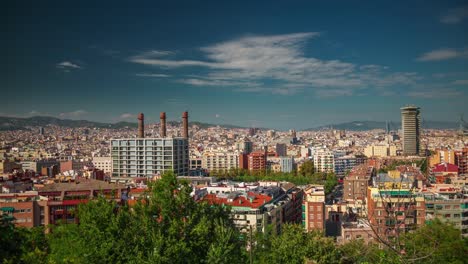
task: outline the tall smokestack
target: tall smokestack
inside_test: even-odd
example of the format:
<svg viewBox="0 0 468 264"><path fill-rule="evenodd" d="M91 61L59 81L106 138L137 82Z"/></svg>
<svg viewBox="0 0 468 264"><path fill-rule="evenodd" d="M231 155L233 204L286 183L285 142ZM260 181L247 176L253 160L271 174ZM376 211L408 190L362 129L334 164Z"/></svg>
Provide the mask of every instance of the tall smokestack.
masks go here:
<svg viewBox="0 0 468 264"><path fill-rule="evenodd" d="M144 138L144 115L143 113L139 113L138 116L138 138Z"/></svg>
<svg viewBox="0 0 468 264"><path fill-rule="evenodd" d="M166 136L166 114L165 112L161 112L160 115L160 134L161 138L165 138Z"/></svg>
<svg viewBox="0 0 468 264"><path fill-rule="evenodd" d="M183 124L183 130L182 137L188 139L188 112L186 111L187 112L183 112L182 118Z"/></svg>

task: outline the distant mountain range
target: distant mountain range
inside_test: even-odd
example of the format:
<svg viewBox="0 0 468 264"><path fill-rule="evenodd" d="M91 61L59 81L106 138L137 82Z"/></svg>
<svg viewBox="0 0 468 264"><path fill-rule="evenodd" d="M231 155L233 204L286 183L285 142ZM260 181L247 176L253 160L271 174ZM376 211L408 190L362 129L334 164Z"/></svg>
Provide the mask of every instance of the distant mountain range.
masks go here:
<svg viewBox="0 0 468 264"><path fill-rule="evenodd" d="M306 129L305 130L309 131L329 129L331 128L341 130L361 131L377 129L386 129L386 122L376 121L353 121L349 122L333 124ZM437 121L424 121L422 125L423 129L459 129L459 123L455 122ZM390 130L397 130L401 128L401 122L389 122Z"/></svg>
<svg viewBox="0 0 468 264"><path fill-rule="evenodd" d="M35 116L27 118L5 117L0 117L0 131L11 130L24 130L33 127L44 127L48 125L55 125L65 127L78 127L101 128L121 128L130 127L137 128L137 122L128 122L106 123L83 120L78 120L62 119L46 116ZM373 121L354 121L350 122L333 124L306 129L304 130L308 131L321 130L333 128L333 129L357 131L362 131L376 129L385 129L386 125L386 122ZM433 121L425 121L423 124L423 128L434 129L458 129L459 125L457 122ZM192 125L196 125L201 128L205 128L218 126L226 128L247 128L244 127L226 124L222 124L218 125L194 121L189 123ZM391 130L396 130L401 128L401 122L390 122L389 124ZM182 123L178 121L168 121L168 124L176 126ZM267 130L267 128L259 128L262 130Z"/></svg>
<svg viewBox="0 0 468 264"><path fill-rule="evenodd" d="M101 128L114 128L137 127L137 123L129 122L106 123L96 122L84 120L79 120L61 119L53 117L45 116L35 116L27 118L5 117L0 117L0 131L13 130L25 130L29 127L44 127L48 125L55 125L65 127L78 127ZM193 121L195 122L190 122L190 125L196 125L202 128L214 127L218 125L199 122ZM220 125L221 127L230 128L242 128L242 127L230 125ZM180 125L182 122L174 121L168 121L168 124L175 125Z"/></svg>

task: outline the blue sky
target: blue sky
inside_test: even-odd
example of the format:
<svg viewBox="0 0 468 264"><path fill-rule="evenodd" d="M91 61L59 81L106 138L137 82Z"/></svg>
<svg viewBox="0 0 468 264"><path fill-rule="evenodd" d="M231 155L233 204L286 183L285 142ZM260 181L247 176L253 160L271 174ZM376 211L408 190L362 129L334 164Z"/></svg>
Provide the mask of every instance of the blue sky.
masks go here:
<svg viewBox="0 0 468 264"><path fill-rule="evenodd" d="M326 124L358 120L399 120L399 108L407 103L421 106L423 119L457 121L460 113L468 114L468 2L462 1L287 1L141 1L137 4L123 1L77 1L73 3L61 1L10 1L0 12L2 18L0 52L3 59L0 80L3 101L0 107L0 115L19 116L48 115L65 118L111 122L134 121L138 112L144 112L151 123L157 121L160 111L166 111L169 119L179 119L183 111L188 110L193 121L286 129L291 128L302 129Z"/></svg>

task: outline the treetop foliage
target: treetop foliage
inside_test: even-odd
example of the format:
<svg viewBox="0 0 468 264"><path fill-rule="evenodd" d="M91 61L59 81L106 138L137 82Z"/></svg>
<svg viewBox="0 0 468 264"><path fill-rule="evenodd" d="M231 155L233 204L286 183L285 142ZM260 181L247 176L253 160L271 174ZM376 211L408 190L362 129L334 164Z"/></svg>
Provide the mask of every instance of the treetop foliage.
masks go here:
<svg viewBox="0 0 468 264"><path fill-rule="evenodd" d="M162 175L162 179L150 185L148 195L135 205L131 207L107 201L102 197L80 205L76 213L80 220L80 224L60 224L49 227L51 232L44 234L44 228L15 228L9 221L0 221L0 263L249 263L251 259L253 263L443 263L464 263L468 245L467 240L461 238L460 231L449 225L436 221L405 236L402 240L406 248L406 255L398 254L391 250L366 245L360 241L352 241L342 246L336 245L334 238L326 237L321 232L305 232L301 225L281 225L281 232L277 235L270 226L265 233L239 233L230 216L230 208L204 203L197 203L190 196L191 188L186 182L179 183L173 173Z"/></svg>

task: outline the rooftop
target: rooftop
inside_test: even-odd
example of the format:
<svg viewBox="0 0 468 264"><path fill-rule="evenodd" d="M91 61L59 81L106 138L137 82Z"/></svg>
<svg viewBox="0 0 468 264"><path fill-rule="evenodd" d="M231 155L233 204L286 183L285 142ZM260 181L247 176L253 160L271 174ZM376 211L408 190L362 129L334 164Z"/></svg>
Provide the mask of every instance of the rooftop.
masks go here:
<svg viewBox="0 0 468 264"><path fill-rule="evenodd" d="M346 178L350 180L361 179L370 179L371 176L374 171L374 167L372 166L368 166L367 164L364 164L357 166L352 169L349 174Z"/></svg>
<svg viewBox="0 0 468 264"><path fill-rule="evenodd" d="M238 192L233 192L226 195L207 194L202 200L207 201L212 204L218 204L229 205L235 207L246 207L254 209L258 208L268 203L273 199L269 195L258 194L253 192L249 192L245 195Z"/></svg>
<svg viewBox="0 0 468 264"><path fill-rule="evenodd" d="M38 190L39 192L66 191L72 191L93 190L99 190L118 189L122 189L126 188L125 185L113 183L108 183L108 182L91 179L81 179L74 182L66 183L56 183L48 184Z"/></svg>
<svg viewBox="0 0 468 264"><path fill-rule="evenodd" d="M432 170L434 172L447 172L458 173L458 171L459 167L453 164L447 163L439 163L441 164L436 164Z"/></svg>

